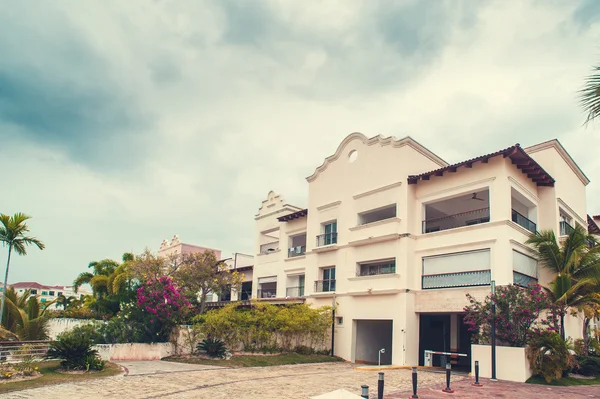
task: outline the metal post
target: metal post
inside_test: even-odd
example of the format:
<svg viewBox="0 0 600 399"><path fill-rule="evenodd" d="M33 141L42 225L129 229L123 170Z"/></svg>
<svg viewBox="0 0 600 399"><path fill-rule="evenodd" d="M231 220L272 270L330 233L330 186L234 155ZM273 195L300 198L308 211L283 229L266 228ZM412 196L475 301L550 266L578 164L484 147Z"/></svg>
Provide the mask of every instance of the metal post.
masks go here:
<svg viewBox="0 0 600 399"><path fill-rule="evenodd" d="M417 394L417 367L412 367L412 381L413 395L408 399L418 399L419 397Z"/></svg>
<svg viewBox="0 0 600 399"><path fill-rule="evenodd" d="M491 309L492 313L491 330L492 328L491 335L491 381L497 381L496 376L496 319L495 321L496 315L495 290L495 280L491 281L492 300Z"/></svg>
<svg viewBox="0 0 600 399"><path fill-rule="evenodd" d="M368 391L369 389L368 385L363 385L361 386L362 390L361 398L369 399L369 393Z"/></svg>
<svg viewBox="0 0 600 399"><path fill-rule="evenodd" d="M472 384L472 386L476 387L480 387L484 386L479 382L479 361L475 361L475 383Z"/></svg>
<svg viewBox="0 0 600 399"><path fill-rule="evenodd" d="M378 387L378 399L384 399L384 374L383 372L379 372Z"/></svg>
<svg viewBox="0 0 600 399"><path fill-rule="evenodd" d="M385 348L383 348L379 350L378 359L378 366L381 366L381 354L384 353L385 353Z"/></svg>
<svg viewBox="0 0 600 399"><path fill-rule="evenodd" d="M453 391L450 386L451 374L451 365L452 364L448 363L446 365L446 389L445 387L442 391L446 393L454 393L454 389Z"/></svg>

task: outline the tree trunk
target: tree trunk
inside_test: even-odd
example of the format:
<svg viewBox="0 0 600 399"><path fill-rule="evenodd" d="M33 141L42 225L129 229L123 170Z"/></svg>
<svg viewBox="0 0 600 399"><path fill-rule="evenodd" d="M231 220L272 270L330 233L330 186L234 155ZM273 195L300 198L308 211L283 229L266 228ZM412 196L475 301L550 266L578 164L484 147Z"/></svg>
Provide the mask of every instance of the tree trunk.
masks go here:
<svg viewBox="0 0 600 399"><path fill-rule="evenodd" d="M590 342L588 331L588 327L591 321L591 318L585 317L584 316L583 329L583 354L584 356L588 356L589 352L589 340Z"/></svg>
<svg viewBox="0 0 600 399"><path fill-rule="evenodd" d="M564 325L565 321L565 317L564 313L561 312L560 319L560 334L562 339L565 340L565 327Z"/></svg>
<svg viewBox="0 0 600 399"><path fill-rule="evenodd" d="M4 283L2 293L2 298L0 308L0 322L4 321L3 320L4 311L7 287L7 282L9 271L10 262L12 249L12 244L9 244L8 249L8 256L6 269L5 274Z"/></svg>
<svg viewBox="0 0 600 399"><path fill-rule="evenodd" d="M200 314L202 314L204 313L206 300L207 293L203 288L201 295L200 310Z"/></svg>

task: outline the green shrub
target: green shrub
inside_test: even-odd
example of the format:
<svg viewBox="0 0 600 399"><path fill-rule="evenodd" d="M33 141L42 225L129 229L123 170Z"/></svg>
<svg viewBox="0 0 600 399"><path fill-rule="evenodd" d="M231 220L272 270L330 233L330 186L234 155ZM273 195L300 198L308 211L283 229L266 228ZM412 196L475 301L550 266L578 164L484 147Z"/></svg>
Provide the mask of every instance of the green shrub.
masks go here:
<svg viewBox="0 0 600 399"><path fill-rule="evenodd" d="M581 375L588 376L600 376L600 357L592 356L580 356L576 359L578 364L573 368L573 372Z"/></svg>
<svg viewBox="0 0 600 399"><path fill-rule="evenodd" d="M527 353L528 358L533 375L543 377L548 384L553 380L558 380L562 378L566 372L572 368L575 362L574 358L569 352L569 345L558 333L551 331L540 331L532 335L531 341Z"/></svg>
<svg viewBox="0 0 600 399"><path fill-rule="evenodd" d="M301 345L294 347L294 352L299 354L302 355L311 355L315 353L314 349L307 346Z"/></svg>
<svg viewBox="0 0 600 399"><path fill-rule="evenodd" d="M93 345L99 344L103 344L107 343L104 336L102 332L102 325L99 325L91 323L77 326L67 332L71 334L80 335L90 340Z"/></svg>
<svg viewBox="0 0 600 399"><path fill-rule="evenodd" d="M202 341L198 346L198 351L204 351L210 357L216 358L217 357L221 358L224 357L227 350L223 341L217 339L209 338Z"/></svg>
<svg viewBox="0 0 600 399"><path fill-rule="evenodd" d="M91 359L98 358L97 350L92 349L92 343L90 339L82 335L73 333L73 331L69 331L59 335L57 341L51 343L47 353L48 358L61 360L61 365L64 369L71 370L102 370L104 367L104 362L95 362Z"/></svg>

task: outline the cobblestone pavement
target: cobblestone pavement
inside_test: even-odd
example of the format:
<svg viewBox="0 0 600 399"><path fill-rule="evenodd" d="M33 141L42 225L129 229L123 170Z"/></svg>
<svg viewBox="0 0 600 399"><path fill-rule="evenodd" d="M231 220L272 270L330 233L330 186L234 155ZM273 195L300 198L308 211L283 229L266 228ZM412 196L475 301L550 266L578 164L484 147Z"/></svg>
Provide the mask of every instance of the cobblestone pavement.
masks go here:
<svg viewBox="0 0 600 399"><path fill-rule="evenodd" d="M168 367L161 362L123 362L129 369L129 375L111 377L77 383L57 385L5 394L0 397L20 399L31 398L41 399L62 397L76 399L102 398L137 399L166 398L204 398L285 399L308 398L342 388L360 395L360 385L365 384L372 386L372 392L376 393L378 372L355 371L350 364L338 363L295 365L258 368L243 368L237 369L196 366L196 370L164 370ZM391 392L409 389L411 374L406 370L390 370L385 373L387 391ZM441 383L444 379L444 374L421 373L420 380L423 384ZM151 372L154 367L162 371L158 373Z"/></svg>
<svg viewBox="0 0 600 399"><path fill-rule="evenodd" d="M122 362L129 372L125 375L71 384L63 384L0 395L4 398L26 399L33 398L39 399L65 397L74 399L105 398L149 399L158 398L202 398L285 399L308 398L342 388L360 395L361 384L370 385L371 398L376 398L378 373L369 371L355 371L350 364L339 363L280 366L275 367L231 369L197 365L171 364L164 362ZM423 372L419 374L419 398L430 398L541 398L547 399L562 398L578 399L589 398L600 398L600 387L549 387L537 385L483 381L484 388L471 388L472 378L460 374L453 377L452 386L454 394L441 393L445 380L444 373ZM385 399L408 398L411 394L411 374L409 370L387 370L385 374Z"/></svg>

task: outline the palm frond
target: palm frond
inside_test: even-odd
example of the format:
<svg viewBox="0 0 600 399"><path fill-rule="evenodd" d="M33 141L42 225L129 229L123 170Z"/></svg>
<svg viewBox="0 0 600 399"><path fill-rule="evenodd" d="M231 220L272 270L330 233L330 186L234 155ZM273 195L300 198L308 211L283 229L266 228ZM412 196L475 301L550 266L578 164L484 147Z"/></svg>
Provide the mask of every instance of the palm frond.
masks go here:
<svg viewBox="0 0 600 399"><path fill-rule="evenodd" d="M74 280L73 285L74 292L77 293L79 288L80 287L84 284L89 284L91 280L94 276L92 273L88 272L81 272L78 277Z"/></svg>
<svg viewBox="0 0 600 399"><path fill-rule="evenodd" d="M591 75L587 77L584 87L579 91L580 99L580 104L585 112L588 114L585 122L586 125L600 115L600 67L594 67Z"/></svg>

